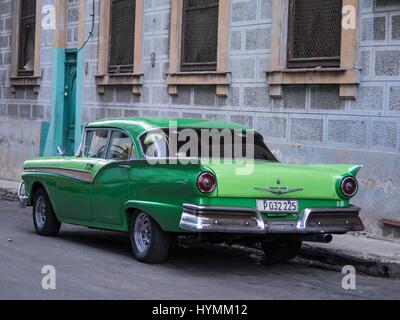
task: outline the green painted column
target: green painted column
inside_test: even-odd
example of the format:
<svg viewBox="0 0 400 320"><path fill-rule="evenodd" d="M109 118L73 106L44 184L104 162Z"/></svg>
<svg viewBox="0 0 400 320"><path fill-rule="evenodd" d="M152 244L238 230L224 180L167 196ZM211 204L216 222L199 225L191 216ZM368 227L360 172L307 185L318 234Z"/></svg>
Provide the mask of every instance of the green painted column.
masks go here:
<svg viewBox="0 0 400 320"><path fill-rule="evenodd" d="M57 146L62 145L63 141L63 121L64 99L65 66L65 49L61 48L53 48L53 59L52 64L53 68L52 73L52 85L51 108L51 117L49 130L44 150L44 156L52 156L57 155Z"/></svg>
<svg viewBox="0 0 400 320"><path fill-rule="evenodd" d="M84 68L84 47L77 53L77 68L76 91L76 104L75 127L75 151L78 150L82 134L82 114L83 106L82 108L83 102L83 90Z"/></svg>

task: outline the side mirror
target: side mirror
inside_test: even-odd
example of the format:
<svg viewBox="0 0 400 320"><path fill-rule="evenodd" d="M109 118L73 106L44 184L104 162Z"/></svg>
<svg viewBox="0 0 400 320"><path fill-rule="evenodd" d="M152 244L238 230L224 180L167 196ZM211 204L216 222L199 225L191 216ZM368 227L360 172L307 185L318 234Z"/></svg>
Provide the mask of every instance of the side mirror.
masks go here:
<svg viewBox="0 0 400 320"><path fill-rule="evenodd" d="M65 157L66 155L66 151L64 147L65 146L59 146L58 145L57 150L60 156Z"/></svg>

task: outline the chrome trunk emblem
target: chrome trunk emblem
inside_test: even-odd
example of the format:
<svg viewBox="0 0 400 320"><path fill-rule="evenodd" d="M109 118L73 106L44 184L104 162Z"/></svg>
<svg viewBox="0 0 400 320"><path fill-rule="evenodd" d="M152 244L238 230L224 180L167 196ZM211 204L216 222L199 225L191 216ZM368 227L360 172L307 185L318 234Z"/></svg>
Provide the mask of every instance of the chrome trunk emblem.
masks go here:
<svg viewBox="0 0 400 320"><path fill-rule="evenodd" d="M278 195L282 195L296 192L301 191L304 189L302 188L297 188L293 189L277 187L273 187L269 188L255 188L255 190L259 191L266 192Z"/></svg>

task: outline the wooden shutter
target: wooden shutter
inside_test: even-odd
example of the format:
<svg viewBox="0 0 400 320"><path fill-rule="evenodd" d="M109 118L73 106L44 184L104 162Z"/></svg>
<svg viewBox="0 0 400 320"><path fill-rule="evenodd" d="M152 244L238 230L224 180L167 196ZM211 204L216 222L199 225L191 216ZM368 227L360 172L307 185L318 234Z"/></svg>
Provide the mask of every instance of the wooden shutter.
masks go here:
<svg viewBox="0 0 400 320"><path fill-rule="evenodd" d="M288 68L315 67L340 67L342 8L343 4L342 0L290 0L289 21L288 48Z"/></svg>
<svg viewBox="0 0 400 320"><path fill-rule="evenodd" d="M129 73L133 72L134 48L135 24L135 0L111 0L110 32L109 68L109 73Z"/></svg>
<svg viewBox="0 0 400 320"><path fill-rule="evenodd" d="M22 0L21 3L20 26L19 35L19 41L18 64L18 75L23 76L29 76L33 75L34 69L35 40L36 18L36 0Z"/></svg>
<svg viewBox="0 0 400 320"><path fill-rule="evenodd" d="M218 21L219 13L219 0L184 0L183 3L182 56L181 71L215 71L217 64Z"/></svg>

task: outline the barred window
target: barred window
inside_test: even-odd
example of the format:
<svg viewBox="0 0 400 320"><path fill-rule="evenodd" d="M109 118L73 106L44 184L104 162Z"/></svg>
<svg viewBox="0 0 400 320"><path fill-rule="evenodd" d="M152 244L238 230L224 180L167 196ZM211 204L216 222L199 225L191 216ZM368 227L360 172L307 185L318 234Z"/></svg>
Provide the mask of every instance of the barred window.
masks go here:
<svg viewBox="0 0 400 320"><path fill-rule="evenodd" d="M217 64L218 21L219 13L219 0L183 0L182 47L181 71L215 71Z"/></svg>
<svg viewBox="0 0 400 320"><path fill-rule="evenodd" d="M341 35L342 8L343 4L343 0L290 0L289 23L288 46L288 68L317 67L340 67Z"/></svg>
<svg viewBox="0 0 400 320"><path fill-rule="evenodd" d="M110 33L109 58L109 73L128 73L133 72L134 48L135 26L135 0L111 0Z"/></svg>
<svg viewBox="0 0 400 320"><path fill-rule="evenodd" d="M35 39L36 21L36 0L26 0L19 2L21 3L20 14L19 46L18 59L18 76L32 76L34 72Z"/></svg>

